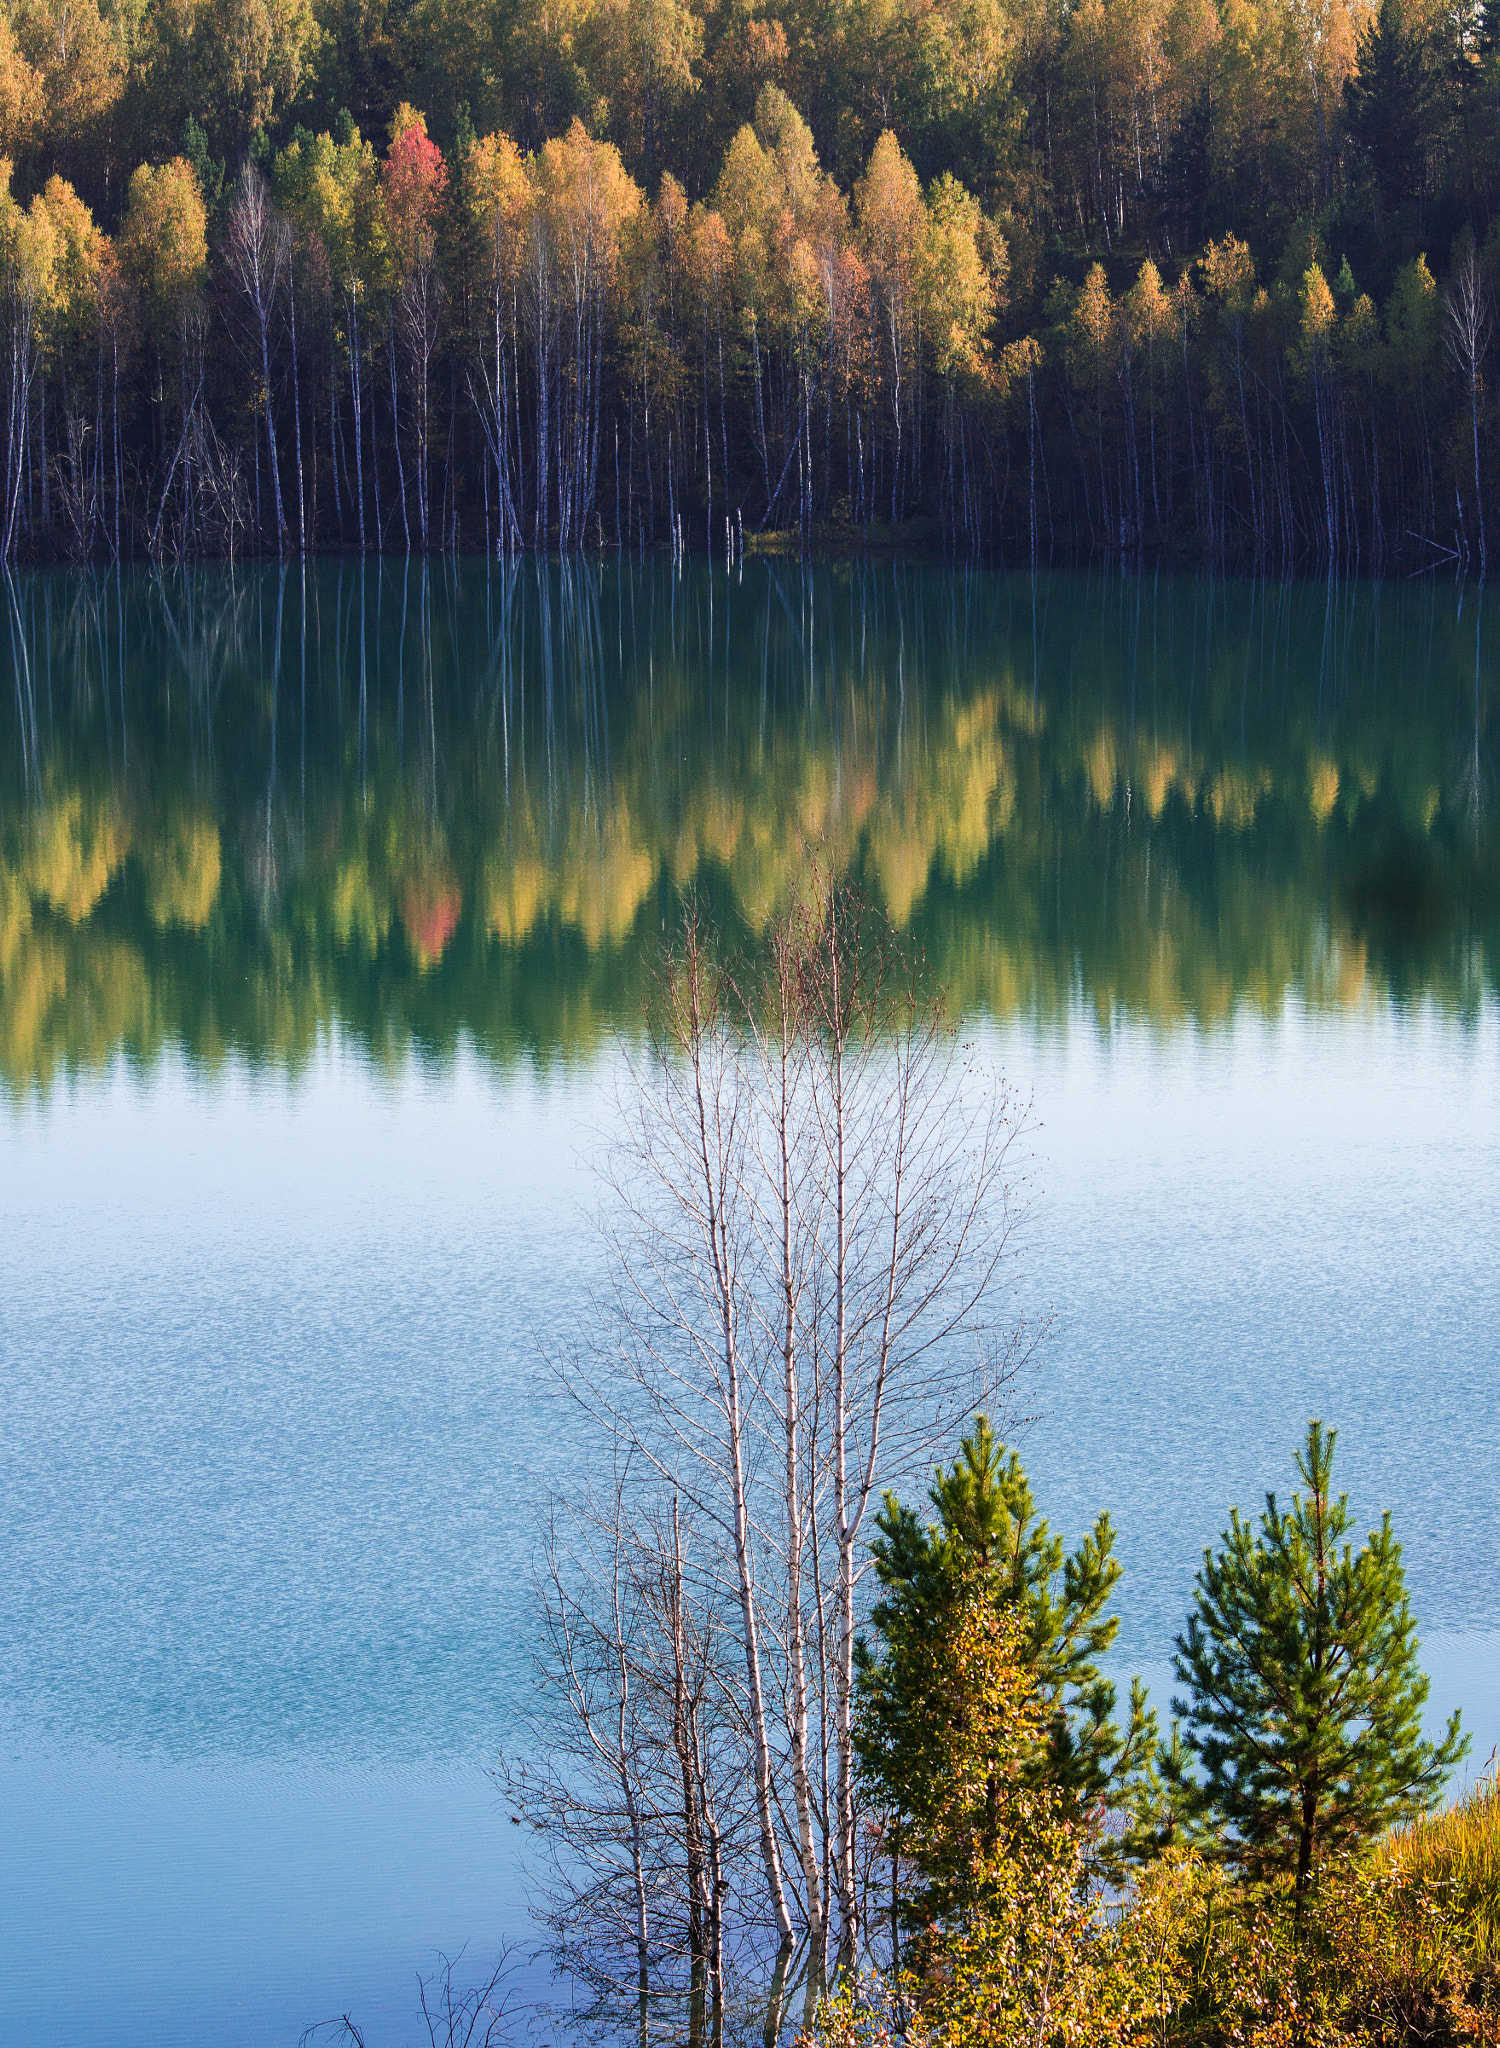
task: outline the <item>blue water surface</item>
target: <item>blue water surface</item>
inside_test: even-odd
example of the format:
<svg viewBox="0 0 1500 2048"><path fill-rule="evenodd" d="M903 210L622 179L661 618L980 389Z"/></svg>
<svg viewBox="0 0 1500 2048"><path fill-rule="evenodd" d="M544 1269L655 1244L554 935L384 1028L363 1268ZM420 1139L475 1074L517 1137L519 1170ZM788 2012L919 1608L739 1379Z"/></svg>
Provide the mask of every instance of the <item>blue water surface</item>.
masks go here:
<svg viewBox="0 0 1500 2048"><path fill-rule="evenodd" d="M1291 1454L1314 1412L1339 1429L1339 1475L1363 1521L1394 1511L1439 1717L1462 1706L1480 1769L1500 1733L1500 1012L1488 640L1464 594L752 567L746 575L471 565L449 571L229 571L190 578L20 580L10 644L30 651L0 718L0 2032L13 2048L282 2048L347 2011L374 2048L423 2039L416 1987L447 1952L481 1975L512 1945L518 2003L563 1998L533 1961L519 1836L490 1771L526 1734L537 1516L549 1485L584 1474L599 1448L545 1369L594 1271L593 1166L669 908L687 882L735 929L753 929L814 834L859 868L935 965L984 1065L1032 1099L1028 1214L1015 1308L1052 1329L1009 1414L1045 1513L1072 1538L1107 1507L1124 1564L1118 1668L1145 1671L1160 1705L1199 1555L1229 1512L1292 1482Z"/></svg>

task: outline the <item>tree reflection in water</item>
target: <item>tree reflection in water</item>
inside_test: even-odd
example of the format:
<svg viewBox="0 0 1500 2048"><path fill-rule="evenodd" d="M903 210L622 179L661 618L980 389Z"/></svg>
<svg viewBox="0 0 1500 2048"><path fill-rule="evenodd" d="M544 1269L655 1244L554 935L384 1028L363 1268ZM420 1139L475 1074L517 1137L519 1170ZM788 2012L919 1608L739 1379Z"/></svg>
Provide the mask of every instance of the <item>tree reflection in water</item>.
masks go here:
<svg viewBox="0 0 1500 2048"><path fill-rule="evenodd" d="M230 1053L292 1067L333 1027L383 1061L415 1046L442 1056L465 1034L491 1059L577 1057L636 1016L663 925L690 884L730 927L753 939L817 842L851 865L915 936L963 1011L1059 1020L1075 1005L1164 1026L1212 1026L1236 1009L1431 999L1462 1016L1496 989L1500 915L1482 596L1450 587L1259 583L753 562L736 571L610 559L597 562L323 564L7 578L9 688L0 707L0 1079L12 1093L47 1087L56 1075L178 1047L207 1069Z"/></svg>

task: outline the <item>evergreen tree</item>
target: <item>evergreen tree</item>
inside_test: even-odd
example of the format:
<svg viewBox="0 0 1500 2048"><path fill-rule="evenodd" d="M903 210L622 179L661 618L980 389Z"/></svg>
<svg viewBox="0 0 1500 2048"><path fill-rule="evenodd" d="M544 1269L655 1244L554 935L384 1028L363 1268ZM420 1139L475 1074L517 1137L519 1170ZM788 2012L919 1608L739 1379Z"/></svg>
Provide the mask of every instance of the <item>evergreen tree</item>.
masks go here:
<svg viewBox="0 0 1500 2048"><path fill-rule="evenodd" d="M1357 1554L1345 1539L1351 1520L1346 1496L1329 1493L1336 1433L1313 1420L1296 1463L1303 1487L1285 1513L1270 1492L1257 1530L1235 1510L1217 1554L1206 1550L1189 1627L1177 1640L1173 1671L1189 1695L1172 1703L1185 1722L1184 1745L1202 1769L1191 1791L1199 1820L1214 1830L1229 1857L1257 1877L1293 1870L1299 1902L1317 1863L1431 1807L1468 1745L1455 1712L1438 1744L1423 1739L1420 1721L1429 1686L1417 1663L1418 1642L1388 1513Z"/></svg>
<svg viewBox="0 0 1500 2048"><path fill-rule="evenodd" d="M869 1726L920 1727L921 1697L909 1697L915 1668L896 1651L902 1641L937 1638L976 1590L1013 1634L1015 1654L1037 1696L1040 1729L1019 1766L1029 1783L1055 1788L1075 1815L1124 1797L1128 1782L1152 1744L1155 1725L1138 1682L1133 1685L1125 1728L1115 1723L1116 1687L1098 1669L1118 1630L1118 1619L1105 1611L1121 1575L1107 1514L1071 1555L1037 1512L1029 1482L1016 1454L1005 1452L983 1416L976 1418L950 1471L938 1470L929 1496L938 1520L925 1523L915 1510L887 1495L872 1550L880 1594L870 1618L880 1651L860 1645L859 1680ZM907 1754L897 1741L884 1767L886 1796L899 1806L921 1765L919 1746Z"/></svg>
<svg viewBox="0 0 1500 2048"><path fill-rule="evenodd" d="M1343 87L1349 135L1370 165L1382 206L1389 210L1419 195L1424 151L1432 136L1436 104L1424 40L1419 29L1408 27L1402 0L1382 0L1379 10L1358 34L1356 68Z"/></svg>
<svg viewBox="0 0 1500 2048"><path fill-rule="evenodd" d="M892 1954L899 1957L901 1931L952 1928L993 1909L1015 1886L1019 1869L1068 1858L1072 1841L1064 1800L1054 1788L1028 1783L1023 1764L1043 1733L1043 1704L1019 1648L1017 1617L1001 1615L976 1579L946 1590L936 1606L925 1598L886 1605L881 1659L864 1667L856 1730L860 1778L882 1830L882 1846L892 1866Z"/></svg>

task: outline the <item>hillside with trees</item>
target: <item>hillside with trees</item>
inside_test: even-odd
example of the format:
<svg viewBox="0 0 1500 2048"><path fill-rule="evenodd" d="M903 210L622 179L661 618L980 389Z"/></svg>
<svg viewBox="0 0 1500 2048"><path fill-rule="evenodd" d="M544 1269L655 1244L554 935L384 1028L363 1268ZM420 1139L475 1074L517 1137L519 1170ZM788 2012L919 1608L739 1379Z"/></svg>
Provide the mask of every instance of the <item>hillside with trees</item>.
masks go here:
<svg viewBox="0 0 1500 2048"><path fill-rule="evenodd" d="M0 549L8 560L353 550L663 547L733 556L772 533L784 547L919 545L1035 557L1184 555L1261 568L1484 566L1495 520L1492 369L1500 159L1500 23L1494 8L1313 0L617 0L21 0L0 10L2 437Z"/></svg>

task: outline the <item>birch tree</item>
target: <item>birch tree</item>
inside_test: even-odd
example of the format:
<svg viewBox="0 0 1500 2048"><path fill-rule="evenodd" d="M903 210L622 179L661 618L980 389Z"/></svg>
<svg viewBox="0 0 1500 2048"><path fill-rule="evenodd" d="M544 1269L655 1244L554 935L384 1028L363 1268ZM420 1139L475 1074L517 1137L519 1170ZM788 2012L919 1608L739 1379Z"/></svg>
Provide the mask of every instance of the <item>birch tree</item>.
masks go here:
<svg viewBox="0 0 1500 2048"><path fill-rule="evenodd" d="M278 550L285 548L287 529L281 487L271 375L271 328L289 263L291 240L288 225L273 209L267 181L255 165L246 162L230 206L225 251L227 273L247 315L257 380L257 396L265 427Z"/></svg>
<svg viewBox="0 0 1500 2048"><path fill-rule="evenodd" d="M436 258L436 220L448 180L444 157L427 135L424 117L404 105L396 111L392 148L381 175L386 230L395 265L394 315L411 386L410 403L415 436L418 525L424 552L429 541L430 372L437 341L441 291Z"/></svg>
<svg viewBox="0 0 1500 2048"><path fill-rule="evenodd" d="M804 899L773 922L757 963L736 968L695 915L667 964L651 1039L627 1061L617 1137L605 1168L605 1276L580 1341L557 1362L566 1387L653 1485L680 1497L706 1535L735 1624L736 1685L749 1760L757 1887L753 1905L770 1963L769 2038L800 1967L811 2010L832 1969L851 1970L860 1956L860 1836L853 1753L853 1681L873 1508L884 1490L925 1469L952 1423L999 1393L1022 1363L1034 1335L1012 1317L1011 1289L1025 1190L1018 1169L1025 1108L961 1049L888 925L853 889L817 874Z"/></svg>
<svg viewBox="0 0 1500 2048"><path fill-rule="evenodd" d="M734 1667L720 1658L721 1600L718 1572L704 1569L695 1531L679 1497L644 1487L629 1458L617 1466L611 1487L552 1503L537 1576L539 1647L535 1661L542 1699L527 1755L501 1765L498 1779L542 1841L539 1902L557 1963L596 1995L603 2015L630 2005L643 2043L660 2013L674 2032L685 2010L692 2042L723 2029L730 1900L743 1888L747 1846L744 1755Z"/></svg>
<svg viewBox="0 0 1500 2048"><path fill-rule="evenodd" d="M1471 236L1467 236L1456 264L1446 298L1446 343L1451 360L1462 381L1468 404L1473 487L1478 524L1478 548L1481 577L1487 570L1487 540L1481 470L1481 444L1480 421L1483 368L1493 325L1487 293Z"/></svg>

